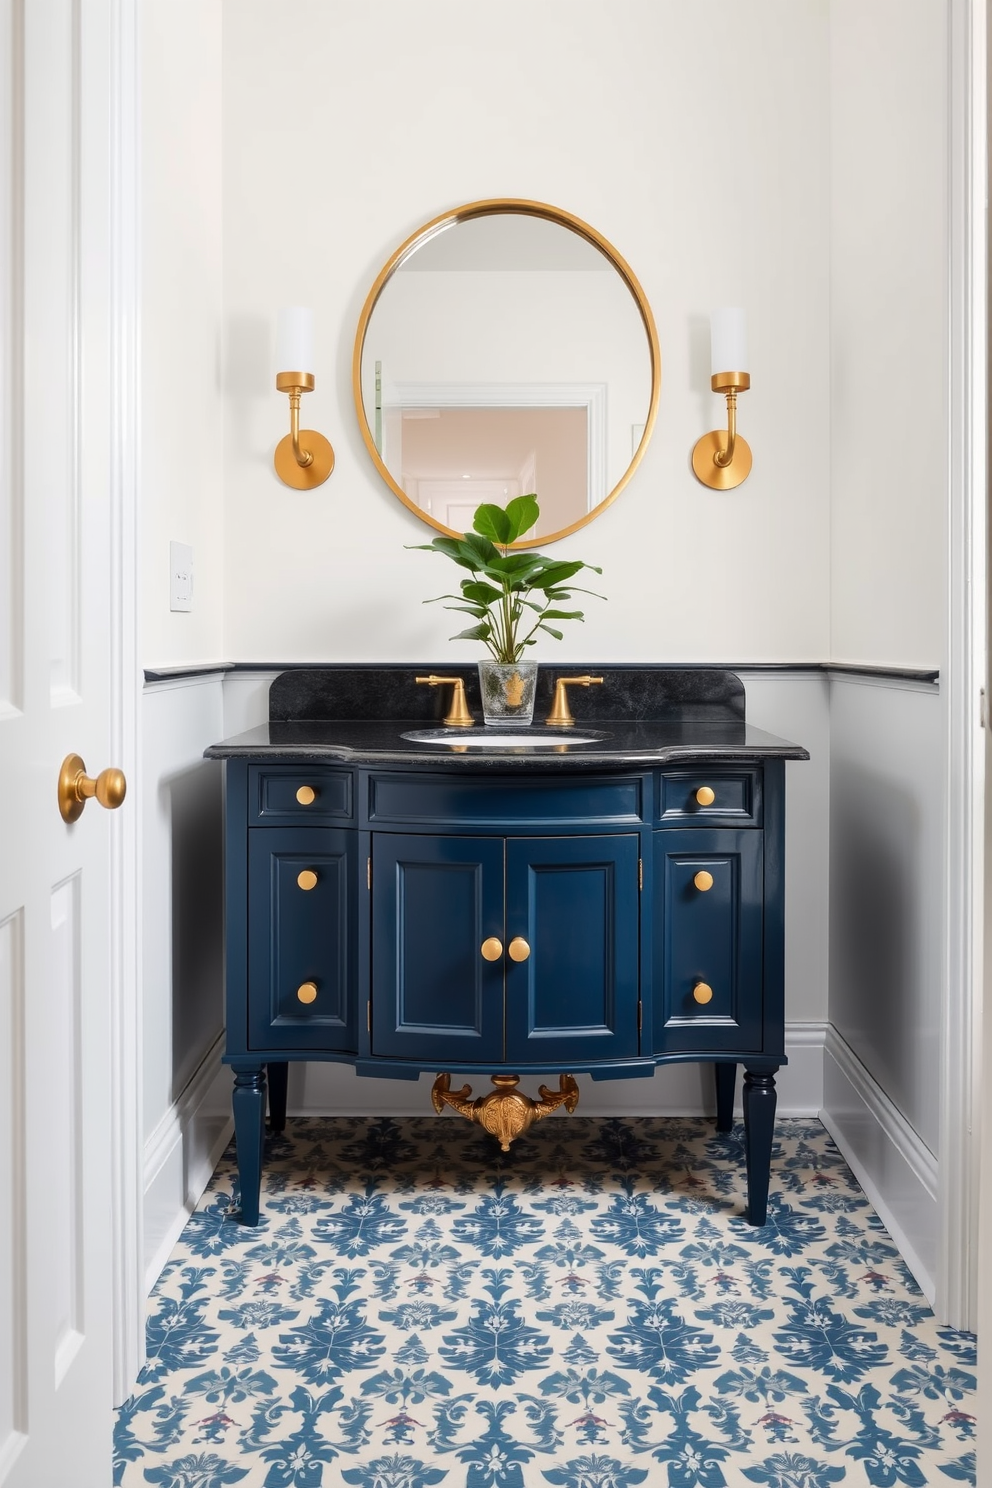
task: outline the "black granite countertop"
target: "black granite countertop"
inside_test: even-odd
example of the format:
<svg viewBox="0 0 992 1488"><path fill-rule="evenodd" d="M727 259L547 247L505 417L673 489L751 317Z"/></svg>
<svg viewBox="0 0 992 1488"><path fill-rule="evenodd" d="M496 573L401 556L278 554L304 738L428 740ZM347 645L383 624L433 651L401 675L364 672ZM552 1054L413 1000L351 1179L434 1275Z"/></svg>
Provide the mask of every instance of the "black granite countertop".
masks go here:
<svg viewBox="0 0 992 1488"><path fill-rule="evenodd" d="M605 678L601 686L570 689L575 743L565 731L554 730L555 744L538 747L502 743L497 729L483 747L468 747L455 732L443 741L419 742L402 738L406 732L441 728L451 689L418 687L414 677L431 673L463 677L469 705L481 730L482 720L476 668L471 664L359 665L301 669L281 674L270 686L270 722L208 747L206 758L251 757L272 760L334 760L358 765L444 767L480 771L532 769L547 771L648 767L698 759L752 762L764 758L809 759L807 749L751 726L745 719L744 687L734 672L674 669L647 666L541 666L533 726L512 731L537 738L549 736L544 724L557 678L590 673ZM602 736L590 742L578 743L585 729Z"/></svg>

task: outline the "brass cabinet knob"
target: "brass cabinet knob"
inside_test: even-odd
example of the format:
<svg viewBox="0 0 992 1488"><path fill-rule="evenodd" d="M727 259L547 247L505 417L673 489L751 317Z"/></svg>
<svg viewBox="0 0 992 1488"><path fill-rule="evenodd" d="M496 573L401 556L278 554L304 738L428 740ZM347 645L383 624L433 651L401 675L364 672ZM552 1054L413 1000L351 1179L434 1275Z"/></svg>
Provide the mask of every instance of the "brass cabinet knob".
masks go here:
<svg viewBox="0 0 992 1488"><path fill-rule="evenodd" d="M517 936L509 943L508 950L508 954L511 960L518 963L525 962L529 957L531 953L531 947L524 938Z"/></svg>
<svg viewBox="0 0 992 1488"><path fill-rule="evenodd" d="M317 793L315 789L307 784L299 788L296 792L296 798L299 803L304 806L312 804L316 798Z"/></svg>
<svg viewBox="0 0 992 1488"><path fill-rule="evenodd" d="M713 997L713 990L710 985L702 981L697 981L693 988L693 997L696 1002L701 1005L709 1004Z"/></svg>
<svg viewBox="0 0 992 1488"><path fill-rule="evenodd" d="M693 882L696 888L701 892L707 892L713 887L714 881L712 874L705 870L700 870L694 875Z"/></svg>
<svg viewBox="0 0 992 1488"><path fill-rule="evenodd" d="M318 881L318 875L312 870L302 870L297 877L297 883L301 890L308 891L313 889L316 885Z"/></svg>
<svg viewBox="0 0 992 1488"><path fill-rule="evenodd" d="M481 946L481 954L484 959L491 962L498 960L503 955L503 947L501 942L498 937L493 936L486 939Z"/></svg>
<svg viewBox="0 0 992 1488"><path fill-rule="evenodd" d="M713 804L715 797L715 792L710 786L700 786L695 793L695 799L699 805L706 806Z"/></svg>
<svg viewBox="0 0 992 1488"><path fill-rule="evenodd" d="M61 766L58 784L58 801L60 813L67 824L76 821L82 813L87 800L95 797L99 804L109 810L118 808L126 796L126 780L123 772L115 768L106 768L94 779L85 774L85 764L78 754L73 753L66 756Z"/></svg>
<svg viewBox="0 0 992 1488"><path fill-rule="evenodd" d="M297 988L297 997L300 1002L306 1004L312 1004L316 999L318 990L315 982L311 981L306 981Z"/></svg>

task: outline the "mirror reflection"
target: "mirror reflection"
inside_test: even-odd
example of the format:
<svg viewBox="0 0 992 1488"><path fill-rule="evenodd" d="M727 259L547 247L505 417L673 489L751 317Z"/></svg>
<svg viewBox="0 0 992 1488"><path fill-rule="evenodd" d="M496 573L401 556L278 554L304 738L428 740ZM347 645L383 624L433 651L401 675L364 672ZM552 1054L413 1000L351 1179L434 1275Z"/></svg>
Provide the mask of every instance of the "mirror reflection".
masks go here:
<svg viewBox="0 0 992 1488"><path fill-rule="evenodd" d="M533 202L474 203L429 224L400 248L378 277L363 310L355 350L355 392L363 435L379 471L398 496L430 525L448 532L465 532L477 504L537 492L541 510L539 524L517 544L546 543L586 523L618 494L641 456L654 422L659 382L659 355L651 312L629 268L598 234L569 215Z"/></svg>

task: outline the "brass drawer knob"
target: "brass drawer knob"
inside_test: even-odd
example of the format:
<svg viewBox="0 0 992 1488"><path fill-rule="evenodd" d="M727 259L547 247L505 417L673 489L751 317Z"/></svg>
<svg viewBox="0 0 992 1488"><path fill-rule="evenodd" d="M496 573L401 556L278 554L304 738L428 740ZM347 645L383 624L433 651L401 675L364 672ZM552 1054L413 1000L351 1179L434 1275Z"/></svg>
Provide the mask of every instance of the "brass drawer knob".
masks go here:
<svg viewBox="0 0 992 1488"><path fill-rule="evenodd" d="M308 891L313 889L316 885L318 881L318 875L312 870L302 870L297 877L297 883L301 890Z"/></svg>
<svg viewBox="0 0 992 1488"><path fill-rule="evenodd" d="M490 962L498 960L503 955L503 947L501 942L498 937L493 936L486 939L481 946L481 954L484 959Z"/></svg>
<svg viewBox="0 0 992 1488"><path fill-rule="evenodd" d="M712 805L715 799L715 792L710 786L700 786L695 793L695 798L698 804L702 806L707 806Z"/></svg>
<svg viewBox="0 0 992 1488"><path fill-rule="evenodd" d="M696 1002L701 1005L709 1004L713 997L713 990L710 985L702 981L698 981L694 986L693 991L693 997Z"/></svg>
<svg viewBox="0 0 992 1488"><path fill-rule="evenodd" d="M694 875L693 882L696 888L701 892L707 892L713 887L714 881L712 874L705 870L700 870Z"/></svg>
<svg viewBox="0 0 992 1488"><path fill-rule="evenodd" d="M308 785L303 785L296 792L296 799L302 805L306 806L312 804L316 798L317 793L314 788Z"/></svg>
<svg viewBox="0 0 992 1488"><path fill-rule="evenodd" d="M306 981L297 988L297 997L300 1002L306 1004L311 1004L316 1000L318 988L315 982L311 981Z"/></svg>
<svg viewBox="0 0 992 1488"><path fill-rule="evenodd" d="M511 960L518 963L525 962L529 957L531 953L531 949L527 941L522 937L517 936L511 941L508 947L508 954Z"/></svg>

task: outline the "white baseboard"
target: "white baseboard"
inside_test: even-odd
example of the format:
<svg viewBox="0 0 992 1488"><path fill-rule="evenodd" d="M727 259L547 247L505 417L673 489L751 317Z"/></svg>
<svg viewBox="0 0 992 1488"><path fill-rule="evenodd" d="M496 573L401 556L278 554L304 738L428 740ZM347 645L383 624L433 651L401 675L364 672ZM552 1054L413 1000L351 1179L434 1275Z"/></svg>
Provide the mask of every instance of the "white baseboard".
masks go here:
<svg viewBox="0 0 992 1488"><path fill-rule="evenodd" d="M225 1039L221 1034L204 1056L179 1098L167 1110L146 1142L144 1150L144 1257L146 1289L150 1290L157 1279L186 1222L207 1185L232 1132L230 1071L220 1063Z"/></svg>
<svg viewBox="0 0 992 1488"><path fill-rule="evenodd" d="M823 1062L823 1109L818 1113L887 1229L928 1300L933 1304L936 1290L939 1223L938 1200L938 1161L833 1026L827 1029Z"/></svg>
<svg viewBox="0 0 992 1488"><path fill-rule="evenodd" d="M416 1081L359 1077L348 1065L314 1062L290 1065L288 1111L293 1116L434 1116L429 1096L434 1074L424 1074ZM697 1063L662 1066L647 1078L595 1081L588 1075L578 1076L581 1094L577 1113L592 1116L711 1115L715 1109L712 1076L708 1067ZM789 1061L776 1076L779 1116L816 1116L823 1103L822 1065L827 1024L806 1022L787 1025L785 1041ZM535 1077L533 1095L542 1077ZM479 1081L480 1093L489 1083Z"/></svg>

